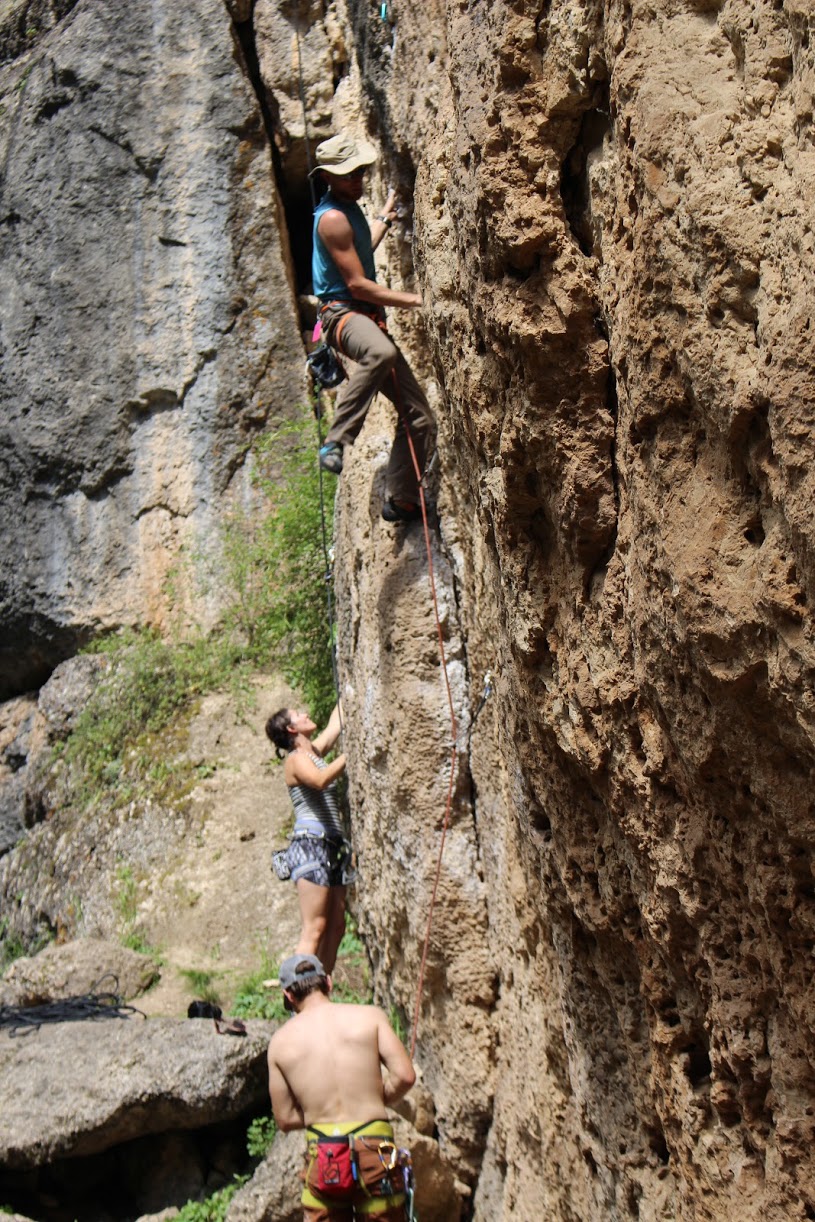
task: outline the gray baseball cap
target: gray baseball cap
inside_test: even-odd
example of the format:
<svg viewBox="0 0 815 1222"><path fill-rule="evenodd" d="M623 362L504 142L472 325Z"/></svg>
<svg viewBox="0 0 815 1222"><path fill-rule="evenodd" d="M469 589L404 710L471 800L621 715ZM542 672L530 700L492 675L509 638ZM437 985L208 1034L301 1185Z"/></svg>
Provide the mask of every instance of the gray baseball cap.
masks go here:
<svg viewBox="0 0 815 1222"><path fill-rule="evenodd" d="M304 983L314 979L326 977L326 971L318 958L313 955L299 953L289 957L281 963L278 975L280 987L284 990L289 990L295 983ZM304 966L306 970L297 971Z"/></svg>

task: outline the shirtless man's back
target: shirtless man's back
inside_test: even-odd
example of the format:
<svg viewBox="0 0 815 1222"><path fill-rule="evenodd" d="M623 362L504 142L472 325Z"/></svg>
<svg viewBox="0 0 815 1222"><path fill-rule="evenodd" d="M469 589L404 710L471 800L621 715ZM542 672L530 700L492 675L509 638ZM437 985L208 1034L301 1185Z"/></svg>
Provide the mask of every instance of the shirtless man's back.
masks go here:
<svg viewBox="0 0 815 1222"><path fill-rule="evenodd" d="M393 1137L386 1110L407 1092L415 1080L415 1072L407 1053L379 1007L332 1003L329 998L330 983L315 956L295 955L281 965L280 980L288 1008L296 1015L271 1038L268 1054L270 1092L275 1120L282 1131L310 1127L306 1188L303 1193L304 1219L309 1222L351 1217L352 1206L359 1215L371 1214L380 1222L400 1222L405 1218L403 1186L392 1165ZM344 1195L320 1179L320 1165L333 1141L350 1148L355 1162L353 1187Z"/></svg>

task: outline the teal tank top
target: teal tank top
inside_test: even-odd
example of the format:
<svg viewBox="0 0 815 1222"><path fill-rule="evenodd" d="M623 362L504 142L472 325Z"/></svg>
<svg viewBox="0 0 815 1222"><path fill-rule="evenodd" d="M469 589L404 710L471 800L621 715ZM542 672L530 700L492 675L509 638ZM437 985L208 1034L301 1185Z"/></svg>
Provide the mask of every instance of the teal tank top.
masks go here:
<svg viewBox="0 0 815 1222"><path fill-rule="evenodd" d="M375 280L376 276L370 230L366 219L358 204L337 202L327 192L318 205L314 214L312 267L313 287L315 295L324 301L333 300L351 301L352 295L318 233L318 222L326 211L333 209L340 211L346 216L352 228L355 247L367 279Z"/></svg>

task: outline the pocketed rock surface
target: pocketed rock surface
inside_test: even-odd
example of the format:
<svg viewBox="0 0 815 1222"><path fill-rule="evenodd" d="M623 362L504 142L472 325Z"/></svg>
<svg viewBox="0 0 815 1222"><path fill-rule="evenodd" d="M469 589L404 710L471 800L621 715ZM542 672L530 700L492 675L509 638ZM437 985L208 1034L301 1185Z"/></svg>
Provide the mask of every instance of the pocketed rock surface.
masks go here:
<svg viewBox="0 0 815 1222"><path fill-rule="evenodd" d="M460 736L451 828L442 869L417 1047L439 1108L439 1134L473 1188L475 1218L806 1218L815 1212L812 1148L815 1105L810 984L815 916L812 865L813 651L813 249L809 218L815 157L809 137L815 80L809 10L752 3L582 6L564 3L400 6L387 23L348 14L356 58L334 95L334 124L378 140L383 159L368 183L371 212L394 181L415 201L389 239L387 273L401 285L413 259L425 304L422 326L392 311L393 324L437 394L441 482L431 534L458 726L468 727L490 670L495 688L468 735ZM411 1014L446 792L451 728L438 666L421 530L385 527L377 517L390 420L384 406L360 439L340 483L340 614L343 669L349 688L352 788L380 992Z"/></svg>

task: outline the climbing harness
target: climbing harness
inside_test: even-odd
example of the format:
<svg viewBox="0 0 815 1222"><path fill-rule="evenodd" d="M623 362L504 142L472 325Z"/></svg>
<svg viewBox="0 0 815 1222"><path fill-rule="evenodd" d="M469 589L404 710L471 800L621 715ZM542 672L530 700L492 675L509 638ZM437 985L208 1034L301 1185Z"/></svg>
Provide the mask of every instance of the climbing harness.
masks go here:
<svg viewBox="0 0 815 1222"><path fill-rule="evenodd" d="M117 991L119 986L118 978L112 973L107 973L92 985L89 993L31 1007L0 1006L0 1027L7 1027L11 1038L37 1031L45 1023L50 1023L117 1018L127 1018L135 1013L146 1019L145 1014L135 1007L124 1004L122 998L115 991L99 991L101 985L110 979Z"/></svg>
<svg viewBox="0 0 815 1222"><path fill-rule="evenodd" d="M327 1132L315 1125L307 1125L309 1158L306 1171L306 1182L309 1189L327 1198L347 1199L357 1188L370 1198L395 1196L407 1190L408 1179L412 1183L412 1166L408 1152L397 1148L392 1140L363 1133L377 1122L366 1121L345 1133Z"/></svg>
<svg viewBox="0 0 815 1222"><path fill-rule="evenodd" d="M329 865L341 871L343 887L356 883L357 873L353 866L353 851L350 841L331 836L324 832L310 831L294 832L289 846L273 851L271 855L271 863L273 872L280 881L289 881L298 871L303 872L303 863L296 863L293 872L290 851L297 841L310 839L324 841L329 847Z"/></svg>

